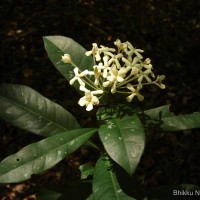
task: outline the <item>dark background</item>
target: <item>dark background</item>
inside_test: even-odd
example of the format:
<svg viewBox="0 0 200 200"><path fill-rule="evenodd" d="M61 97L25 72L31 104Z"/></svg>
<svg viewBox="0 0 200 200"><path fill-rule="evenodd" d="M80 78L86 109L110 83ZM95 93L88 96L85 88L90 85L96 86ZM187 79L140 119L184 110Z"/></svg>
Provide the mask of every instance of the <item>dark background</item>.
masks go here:
<svg viewBox="0 0 200 200"><path fill-rule="evenodd" d="M70 37L89 50L93 42L107 46L112 44L118 38L122 41L129 41L138 48L145 50L145 56L151 58L156 74L166 74L166 91L155 88L145 91L146 100L142 103L145 108L151 108L171 103L173 110L177 113L191 113L195 111L200 111L200 82L199 78L200 72L200 0L187 1L183 0L88 0L28 0L0 0L0 42L1 46L0 57L0 82L14 83L27 85L38 91L47 97L64 106L78 118L83 126L91 126L92 122L88 114L77 106L78 94L74 90L56 70L50 62L44 49L42 37L49 35L61 35ZM200 185L200 165L199 158L200 142L199 129L173 133L161 133L149 138L145 154L137 172L137 179L145 189L156 187L160 185L187 183ZM79 175L77 168L83 160L93 160L93 152L86 153L89 158L85 158L81 152L68 158L51 171L24 184L0 185L0 196L5 199L12 199L15 193L14 199L34 199L33 195L40 186L48 186L49 180L58 185L64 182L76 179ZM41 139L14 128L0 119L0 160L30 143ZM61 175L59 178L55 176L58 171Z"/></svg>

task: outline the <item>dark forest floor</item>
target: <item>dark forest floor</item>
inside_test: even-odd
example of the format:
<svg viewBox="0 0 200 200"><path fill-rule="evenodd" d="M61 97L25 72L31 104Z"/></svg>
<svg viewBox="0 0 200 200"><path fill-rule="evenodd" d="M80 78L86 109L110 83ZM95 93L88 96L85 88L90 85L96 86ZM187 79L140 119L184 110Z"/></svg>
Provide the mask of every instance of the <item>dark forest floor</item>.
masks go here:
<svg viewBox="0 0 200 200"><path fill-rule="evenodd" d="M153 89L147 92L143 107L148 108L156 107L167 104L171 104L173 110L177 113L191 113L195 111L200 111L200 81L199 77L200 71L200 36L200 0L189 1L179 0L164 1L160 0L79 0L49 0L37 1L31 0L27 1L23 0L0 0L0 36L1 40L0 65L1 70L0 77L0 83L4 82L28 85L49 98L64 106L78 118L83 126L88 127L93 123L87 113L76 105L78 95L55 69L49 60L43 46L42 36L51 35L62 35L72 38L86 48L90 49L93 42L104 45L111 45L118 37L122 41L128 40L137 47L145 50L145 56L152 58L153 65L158 74L166 74L165 82L167 89L163 91ZM153 188L161 185L187 183L200 185L200 163L199 159L200 141L200 131L197 129L174 133L151 135L148 141L146 150L137 172L137 178L144 188ZM35 193L43 186L62 185L78 179L79 175L78 166L83 162L96 160L96 155L88 149L80 149L78 152L67 158L51 170L24 183L18 184L0 184L0 196L2 200L20 199L35 199ZM15 128L0 119L0 160L30 143L41 139L36 136L28 134ZM71 99L65 99L70 94Z"/></svg>

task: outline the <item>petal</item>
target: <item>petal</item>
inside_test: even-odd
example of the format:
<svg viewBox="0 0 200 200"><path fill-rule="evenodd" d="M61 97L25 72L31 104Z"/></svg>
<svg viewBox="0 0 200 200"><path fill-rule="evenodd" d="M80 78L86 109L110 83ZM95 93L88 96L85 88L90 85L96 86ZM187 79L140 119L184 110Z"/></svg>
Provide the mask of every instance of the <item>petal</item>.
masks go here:
<svg viewBox="0 0 200 200"><path fill-rule="evenodd" d="M81 85L79 88L80 90L86 93L87 92L89 92L89 90L85 88L86 87Z"/></svg>
<svg viewBox="0 0 200 200"><path fill-rule="evenodd" d="M133 98L133 97L137 94L133 93L126 98L127 102L131 102Z"/></svg>
<svg viewBox="0 0 200 200"><path fill-rule="evenodd" d="M85 98L86 97L82 97L78 102L78 103L80 106L84 106L88 103Z"/></svg>
<svg viewBox="0 0 200 200"><path fill-rule="evenodd" d="M120 76L117 76L117 81L119 82L121 82L125 79Z"/></svg>
<svg viewBox="0 0 200 200"><path fill-rule="evenodd" d="M85 86L85 84L82 80L81 78L77 78L78 81L81 86Z"/></svg>
<svg viewBox="0 0 200 200"><path fill-rule="evenodd" d="M140 75L139 79L138 77L138 82L141 83L143 79L144 76L142 75Z"/></svg>
<svg viewBox="0 0 200 200"><path fill-rule="evenodd" d="M116 93L116 86L117 82L115 81L112 86L111 89L111 93Z"/></svg>
<svg viewBox="0 0 200 200"><path fill-rule="evenodd" d="M135 90L133 86L129 83L127 85L127 89L132 90L130 91L135 92Z"/></svg>
<svg viewBox="0 0 200 200"><path fill-rule="evenodd" d="M85 70L79 74L79 77L82 77L88 75L89 71L87 70Z"/></svg>
<svg viewBox="0 0 200 200"><path fill-rule="evenodd" d="M75 77L71 79L69 83L71 84L69 85L73 85L74 83L77 79L77 77Z"/></svg>
<svg viewBox="0 0 200 200"><path fill-rule="evenodd" d="M91 111L93 108L93 104L91 103L89 103L86 108L87 111Z"/></svg>
<svg viewBox="0 0 200 200"><path fill-rule="evenodd" d="M99 103L99 99L95 96L93 96L91 102L93 105L98 105Z"/></svg>
<svg viewBox="0 0 200 200"><path fill-rule="evenodd" d="M114 64L111 68L111 72L113 75L117 75L118 73L118 71L115 65Z"/></svg>
<svg viewBox="0 0 200 200"><path fill-rule="evenodd" d="M103 90L97 90L90 92L95 95L98 94L102 94L103 92Z"/></svg>
<svg viewBox="0 0 200 200"><path fill-rule="evenodd" d="M107 81L103 83L103 87L108 87L110 85L110 81Z"/></svg>
<svg viewBox="0 0 200 200"><path fill-rule="evenodd" d="M75 77L76 76L80 73L78 73L79 69L77 68L78 67L74 68Z"/></svg>
<svg viewBox="0 0 200 200"><path fill-rule="evenodd" d="M114 82L116 78L116 76L112 75L110 76L108 76L107 79L108 80L111 82Z"/></svg>
<svg viewBox="0 0 200 200"><path fill-rule="evenodd" d="M87 56L90 56L92 53L92 51L89 51L85 52L86 57Z"/></svg>
<svg viewBox="0 0 200 200"><path fill-rule="evenodd" d="M138 93L136 94L139 101L143 101L144 100L144 96Z"/></svg>

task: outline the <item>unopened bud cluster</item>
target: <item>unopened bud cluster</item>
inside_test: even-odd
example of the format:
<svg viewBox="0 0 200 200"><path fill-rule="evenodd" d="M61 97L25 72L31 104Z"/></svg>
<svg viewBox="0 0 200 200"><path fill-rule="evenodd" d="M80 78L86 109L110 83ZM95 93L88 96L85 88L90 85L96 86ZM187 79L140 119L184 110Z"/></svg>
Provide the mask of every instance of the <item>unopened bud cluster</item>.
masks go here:
<svg viewBox="0 0 200 200"><path fill-rule="evenodd" d="M82 71L76 66L74 64L69 54L65 54L62 57L62 61L65 63L71 63L74 67L74 77L70 81L71 86L76 81L78 81L80 85L80 90L84 92L85 94L78 102L80 106L86 106L86 110L89 111L93 109L93 105L98 105L102 96L109 94L120 93L126 95L126 101L131 102L135 96L139 101L143 101L144 97L140 92L142 88L146 85L154 84L158 86L162 89L166 88L162 82L166 76L162 75L155 76L152 71L152 67L151 60L148 58L144 60L142 54L143 50L134 48L130 42L121 42L119 39L114 42L115 48L111 48L100 45L100 47L94 42L93 45L92 50L85 52L86 56L92 56L94 61L93 71L86 70ZM92 80L91 76L95 76ZM93 92L92 90L87 88L93 88Z"/></svg>

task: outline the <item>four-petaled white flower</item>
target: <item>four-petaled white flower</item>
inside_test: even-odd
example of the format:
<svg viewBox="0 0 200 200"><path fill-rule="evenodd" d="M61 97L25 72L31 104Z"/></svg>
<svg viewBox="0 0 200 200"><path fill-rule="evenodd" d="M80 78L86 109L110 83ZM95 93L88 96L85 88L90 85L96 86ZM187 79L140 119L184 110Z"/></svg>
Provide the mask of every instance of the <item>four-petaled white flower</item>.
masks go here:
<svg viewBox="0 0 200 200"><path fill-rule="evenodd" d="M85 92L85 96L84 96L81 98L80 99L78 103L81 106L86 106L86 110L89 111L91 111L93 109L93 105L97 105L99 104L99 100L97 96L94 95L102 94L103 92L103 90L99 90L93 91L87 90L84 86L80 86L80 90Z"/></svg>
<svg viewBox="0 0 200 200"><path fill-rule="evenodd" d="M75 66L74 71L75 76L71 79L69 83L71 84L69 85L73 85L76 80L78 81L81 86L85 86L85 84L83 80L80 78L83 77L89 74L89 71L87 70L82 71L84 72L79 73L79 69L76 67Z"/></svg>
<svg viewBox="0 0 200 200"><path fill-rule="evenodd" d="M122 68L118 70L116 66L117 65L114 65L111 67L110 74L111 75L107 76L107 80L109 81L104 82L103 85L105 87L107 87L112 84L111 89L111 93L115 93L116 92L117 84L118 83L122 82L123 81L125 76L126 76L126 74L129 69L130 68L126 68L122 67Z"/></svg>
<svg viewBox="0 0 200 200"><path fill-rule="evenodd" d="M155 84L161 88L161 89L165 89L165 85L161 82L165 79L165 76L163 75L159 76L158 74L156 81L155 80Z"/></svg>
<svg viewBox="0 0 200 200"><path fill-rule="evenodd" d="M91 51L87 51L85 54L86 56L90 56L91 55L95 56L96 60L99 61L101 59L99 49L96 43L93 43L92 45L93 47Z"/></svg>
<svg viewBox="0 0 200 200"><path fill-rule="evenodd" d="M143 96L138 92L141 90L142 86L141 84L138 85L136 90L133 86L133 84L132 86L129 82L127 85L127 90L128 88L131 92L131 94L125 99L129 102L131 102L136 95L139 101L143 101L144 97L145 96Z"/></svg>

